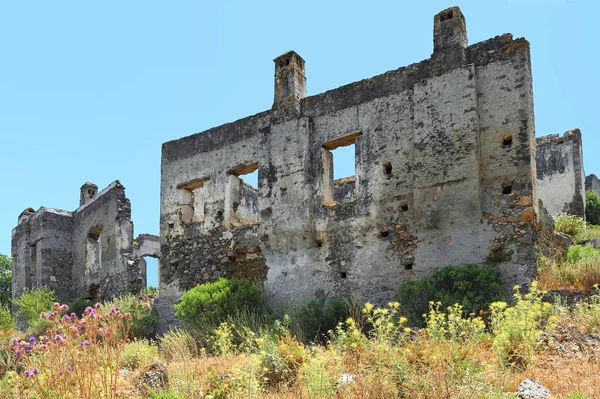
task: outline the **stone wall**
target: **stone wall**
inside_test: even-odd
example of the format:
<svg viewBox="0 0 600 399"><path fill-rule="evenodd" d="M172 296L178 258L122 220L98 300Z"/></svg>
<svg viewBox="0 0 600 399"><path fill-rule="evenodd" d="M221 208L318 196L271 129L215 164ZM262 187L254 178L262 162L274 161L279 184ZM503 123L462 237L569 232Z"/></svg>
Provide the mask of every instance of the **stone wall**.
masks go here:
<svg viewBox="0 0 600 399"><path fill-rule="evenodd" d="M588 175L585 179L585 189L587 190L591 190L598 195L600 195L600 181L595 174L590 174L592 175Z"/></svg>
<svg viewBox="0 0 600 399"><path fill-rule="evenodd" d="M161 172L161 235L164 240L160 278L161 302L170 310L183 291L197 284L244 271L244 277L263 282L270 304L277 306L299 300L349 297L381 303L389 300L403 280L419 278L435 269L449 265L492 263L498 266L508 289L515 284L527 285L535 269L537 196L535 182L533 105L529 45L525 39L514 39L508 34L467 47L465 18L457 7L439 13L434 20L434 53L430 59L311 97L305 97L304 59L292 51L275 59L275 102L272 110L163 144ZM239 197L237 176L258 166L257 222L232 223L231 214ZM356 176L333 182L333 149L354 143ZM203 209L189 209L201 201Z"/></svg>
<svg viewBox="0 0 600 399"><path fill-rule="evenodd" d="M585 218L585 193L583 159L581 134L578 128L566 132L562 136L555 134L537 138L536 155L538 194L551 216L555 216L563 212Z"/></svg>
<svg viewBox="0 0 600 399"><path fill-rule="evenodd" d="M141 235L134 245L130 203L125 194L125 188L116 180L98 194L96 184L86 183L81 187L80 207L72 212L42 207L37 212L29 208L20 215L18 226L13 229L12 242L13 272L13 297L17 296L26 288L49 286L61 301L70 301L79 297L86 297L96 300L105 300L126 292L137 293L146 286L145 266L142 256L160 256L160 240L157 236Z"/></svg>

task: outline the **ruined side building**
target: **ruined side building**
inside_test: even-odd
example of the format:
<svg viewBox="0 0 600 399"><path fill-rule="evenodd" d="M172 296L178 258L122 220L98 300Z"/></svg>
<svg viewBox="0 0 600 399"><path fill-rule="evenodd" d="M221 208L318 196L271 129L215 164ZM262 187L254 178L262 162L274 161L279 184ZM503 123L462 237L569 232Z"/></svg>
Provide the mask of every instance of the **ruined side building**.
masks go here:
<svg viewBox="0 0 600 399"><path fill-rule="evenodd" d="M537 138L536 163L538 194L548 212L553 216L563 213L580 216L585 219L585 176L583 162L582 137L579 129L573 129L561 135L555 134Z"/></svg>
<svg viewBox="0 0 600 399"><path fill-rule="evenodd" d="M160 257L160 242L158 236L140 235L137 240L133 240L133 224L130 218L131 210L129 199L125 197L125 189L117 180L99 193L96 184L86 183L81 187L79 208L72 212L43 207L36 211L28 207L19 217L18 224L12 231L13 282L13 297L18 296L26 288L47 286L54 290L61 301L70 301L82 297L98 300L109 299L122 293L129 292L137 293L146 286L146 270L143 256Z"/></svg>
<svg viewBox="0 0 600 399"><path fill-rule="evenodd" d="M186 289L222 276L247 278L263 284L271 305L284 305L297 300L353 297L360 301L388 301L403 281L422 277L436 268L452 265L495 263L507 286L527 284L535 271L536 247L542 242L536 186L534 120L529 42L507 34L469 46L464 15L455 6L434 16L434 51L430 59L314 96L306 97L305 61L293 50L276 58L274 104L270 110L162 145L162 159L160 232L164 241L160 266L161 307L164 314ZM351 145L355 148L355 175L340 181L333 180L333 149ZM258 169L258 188L249 187L240 176Z"/></svg>

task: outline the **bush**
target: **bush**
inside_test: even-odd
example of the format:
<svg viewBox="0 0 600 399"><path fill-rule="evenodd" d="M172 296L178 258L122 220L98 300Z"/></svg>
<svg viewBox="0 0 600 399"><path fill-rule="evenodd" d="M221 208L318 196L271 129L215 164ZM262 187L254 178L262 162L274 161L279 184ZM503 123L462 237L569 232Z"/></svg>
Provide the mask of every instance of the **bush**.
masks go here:
<svg viewBox="0 0 600 399"><path fill-rule="evenodd" d="M587 222L596 225L600 225L600 198L594 191L590 190L586 190L586 218Z"/></svg>
<svg viewBox="0 0 600 399"><path fill-rule="evenodd" d="M481 311L486 310L492 302L505 300L504 291L500 282L500 275L496 268L489 266L468 265L464 266L450 266L436 270L429 275L418 281L409 281L402 284L396 294L401 306L401 311L408 319L411 326L424 326L423 316L429 312L429 302L440 302L442 307L446 308L455 304L462 304L465 314L477 314Z"/></svg>
<svg viewBox="0 0 600 399"><path fill-rule="evenodd" d="M295 308L290 311L291 329L295 336L306 342L322 340L326 335L328 331L335 329L339 322L345 321L349 316L349 308L347 302L340 300L333 300L326 303L324 300L313 300Z"/></svg>
<svg viewBox="0 0 600 399"><path fill-rule="evenodd" d="M17 307L16 317L25 323L25 328L37 335L43 333L44 329L49 326L48 320L40 317L41 312L50 311L57 300L54 291L46 286L40 288L33 288L26 290L15 299L14 303Z"/></svg>
<svg viewBox="0 0 600 399"><path fill-rule="evenodd" d="M195 326L207 323L217 323L217 325L226 320L228 314L240 309L265 310L265 299L262 290L246 280L230 280L223 278L211 283L200 284L184 293L179 304L175 304L176 316L189 326L193 328Z"/></svg>
<svg viewBox="0 0 600 399"><path fill-rule="evenodd" d="M131 341L124 346L121 358L121 366L130 370L134 370L145 367L150 365L159 359L158 348L150 342L146 340L138 340L136 339Z"/></svg>
<svg viewBox="0 0 600 399"><path fill-rule="evenodd" d="M80 318L88 306L93 306L94 302L88 299L84 298L78 298L70 304L69 303L69 308L70 308L72 312L75 312Z"/></svg>
<svg viewBox="0 0 600 399"><path fill-rule="evenodd" d="M111 309L116 306L123 312L131 313L132 327L130 333L131 338L144 338L148 339L153 338L157 321L158 321L158 314L152 308L151 300L145 296L139 298L131 294L124 294L110 301L103 304L101 308L101 312L107 312Z"/></svg>
<svg viewBox="0 0 600 399"><path fill-rule="evenodd" d="M10 330L14 328L14 321L10 310L7 305L1 304L0 305L0 331L6 331Z"/></svg>
<svg viewBox="0 0 600 399"><path fill-rule="evenodd" d="M598 249L588 246L574 245L569 248L567 254L567 262L576 262L580 260L587 259L595 258L600 256L600 252Z"/></svg>
<svg viewBox="0 0 600 399"><path fill-rule="evenodd" d="M569 235L573 237L580 236L585 232L585 224L584 220L580 217L573 215L569 215L565 213L562 213L554 218L555 227L555 231L564 233Z"/></svg>

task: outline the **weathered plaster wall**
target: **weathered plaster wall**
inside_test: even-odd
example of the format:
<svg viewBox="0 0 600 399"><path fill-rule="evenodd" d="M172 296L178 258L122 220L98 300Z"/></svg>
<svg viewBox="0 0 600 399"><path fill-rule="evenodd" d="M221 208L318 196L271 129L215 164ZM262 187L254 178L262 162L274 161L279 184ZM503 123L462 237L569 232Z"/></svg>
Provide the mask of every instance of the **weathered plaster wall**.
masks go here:
<svg viewBox="0 0 600 399"><path fill-rule="evenodd" d="M595 174L590 174L592 175L588 175L585 179L585 189L587 190L591 190L598 195L600 195L600 181Z"/></svg>
<svg viewBox="0 0 600 399"><path fill-rule="evenodd" d="M561 136L554 134L538 138L536 156L538 194L550 214L555 216L563 212L585 218L585 191L581 133L578 128L567 132Z"/></svg>
<svg viewBox="0 0 600 399"><path fill-rule="evenodd" d="M497 262L507 287L528 283L535 266L534 230L537 205L535 181L533 112L529 44L508 34L467 47L463 16L456 7L436 15L434 30L436 49L431 59L311 97L301 98L288 79L279 79L286 56L299 76L304 76L296 53L288 53L276 58L276 94L274 109L207 131L163 144L161 175L161 235L165 240L160 274L161 302L171 306L186 288L244 269L250 279L262 280L271 305L283 305L295 300L348 297L379 302L388 301L403 280L421 277L436 268L467 263ZM230 215L236 196L234 175L257 162L259 177L257 202L258 224L232 225ZM330 151L338 146L355 143L355 177L333 183ZM202 182L204 217L190 222L187 218L190 191ZM226 249L238 248L238 256L229 256ZM277 91L277 85L290 84L292 89ZM252 257L252 268L243 264ZM291 97L280 98L287 91Z"/></svg>

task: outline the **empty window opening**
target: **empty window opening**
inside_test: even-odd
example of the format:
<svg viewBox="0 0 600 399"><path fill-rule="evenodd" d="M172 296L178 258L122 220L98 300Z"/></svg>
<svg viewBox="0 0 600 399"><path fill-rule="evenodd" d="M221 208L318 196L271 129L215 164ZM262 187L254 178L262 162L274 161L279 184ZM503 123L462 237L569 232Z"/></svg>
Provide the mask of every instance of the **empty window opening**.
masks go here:
<svg viewBox="0 0 600 399"><path fill-rule="evenodd" d="M258 223L258 215L259 211L258 202L258 190L259 182L258 163L252 163L239 165L229 171L229 176L227 184L225 199L225 213L224 224L229 228L241 225L252 225Z"/></svg>
<svg viewBox="0 0 600 399"><path fill-rule="evenodd" d="M327 206L333 205L338 201L353 194L356 183L356 143L357 137L362 133L358 132L351 135L336 139L323 144L322 149L323 173L323 204Z"/></svg>
<svg viewBox="0 0 600 399"><path fill-rule="evenodd" d="M404 202L403 201L400 205L401 210L404 212L408 211L408 203Z"/></svg>
<svg viewBox="0 0 600 399"><path fill-rule="evenodd" d="M412 270L413 268L414 263L415 262L411 261L410 262L405 264L404 267L405 270Z"/></svg>
<svg viewBox="0 0 600 399"><path fill-rule="evenodd" d="M502 194L507 195L512 193L512 185L503 185L502 190Z"/></svg>
<svg viewBox="0 0 600 399"><path fill-rule="evenodd" d="M340 277L340 278L345 279L347 278L347 272L343 271L339 273Z"/></svg>
<svg viewBox="0 0 600 399"><path fill-rule="evenodd" d="M180 191L181 196L180 211L181 220L183 223L202 222L205 218L205 184L208 178L198 178L179 185L177 187Z"/></svg>
<svg viewBox="0 0 600 399"><path fill-rule="evenodd" d="M140 267L141 273L144 278L146 282L146 287L159 288L159 262L158 258L153 257L149 256L144 256L141 262Z"/></svg>
<svg viewBox="0 0 600 399"><path fill-rule="evenodd" d="M392 166L391 162L387 162L383 164L384 171L386 175L391 175L392 173Z"/></svg>
<svg viewBox="0 0 600 399"><path fill-rule="evenodd" d="M86 246L86 269L90 272L95 272L99 271L101 264L101 242L100 238L103 227L102 225L97 225L90 228L88 232Z"/></svg>
<svg viewBox="0 0 600 399"><path fill-rule="evenodd" d="M28 266L28 270L26 270L26 287L30 287L35 286L35 278L37 271L37 241L31 245L30 250L30 261Z"/></svg>
<svg viewBox="0 0 600 399"><path fill-rule="evenodd" d="M512 139L513 141L512 135L508 135L510 136L504 136L503 139L503 147L507 148L512 146Z"/></svg>

